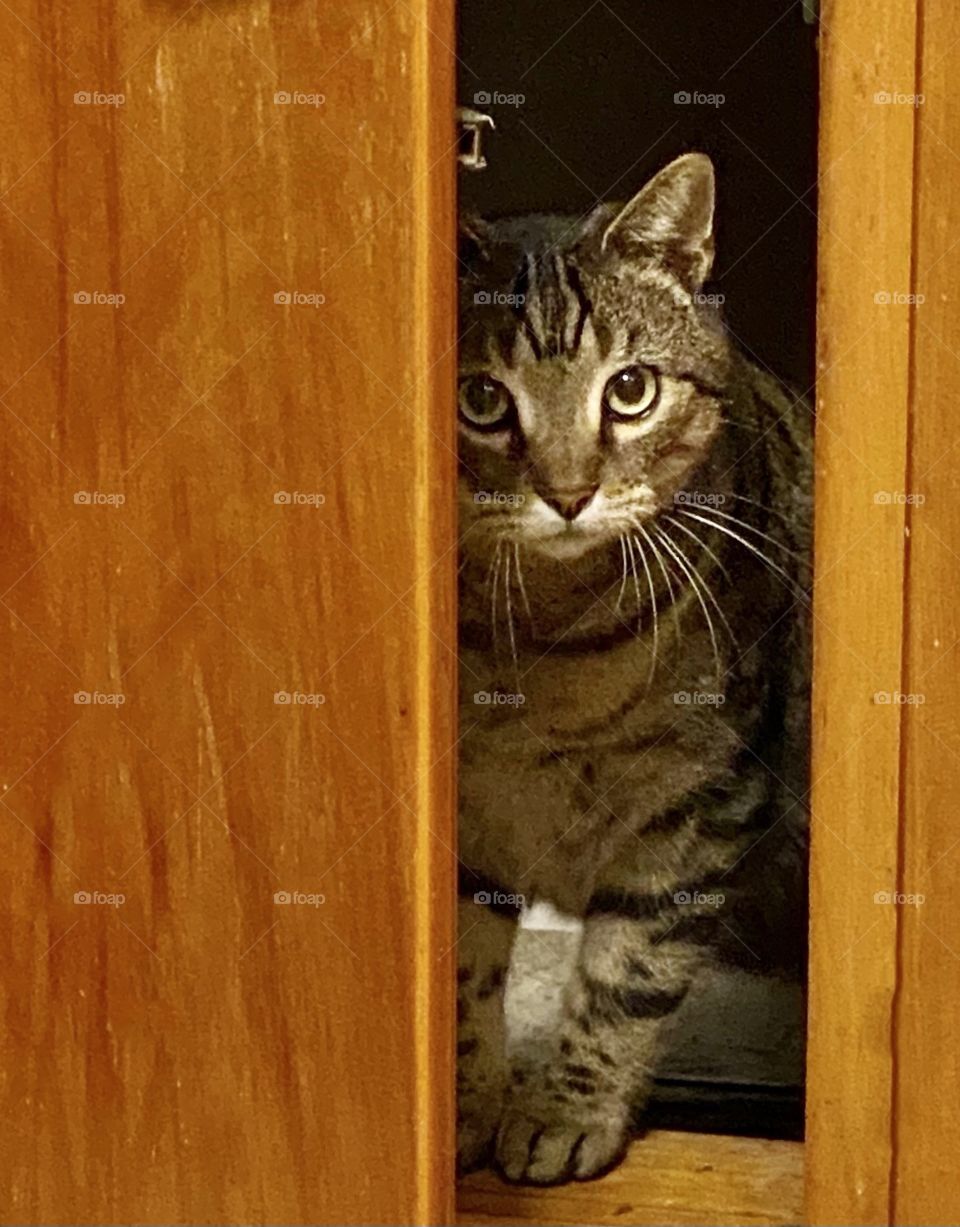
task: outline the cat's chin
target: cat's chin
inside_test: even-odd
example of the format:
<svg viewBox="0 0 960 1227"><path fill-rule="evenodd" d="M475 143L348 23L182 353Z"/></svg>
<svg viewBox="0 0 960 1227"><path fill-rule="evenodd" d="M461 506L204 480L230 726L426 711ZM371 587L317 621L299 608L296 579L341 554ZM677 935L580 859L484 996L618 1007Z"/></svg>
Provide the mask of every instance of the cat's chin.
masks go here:
<svg viewBox="0 0 960 1227"><path fill-rule="evenodd" d="M570 529L528 538L524 543L532 550L545 556L563 562L568 562L582 557L602 546L610 543L611 538L605 533L593 533L574 529Z"/></svg>

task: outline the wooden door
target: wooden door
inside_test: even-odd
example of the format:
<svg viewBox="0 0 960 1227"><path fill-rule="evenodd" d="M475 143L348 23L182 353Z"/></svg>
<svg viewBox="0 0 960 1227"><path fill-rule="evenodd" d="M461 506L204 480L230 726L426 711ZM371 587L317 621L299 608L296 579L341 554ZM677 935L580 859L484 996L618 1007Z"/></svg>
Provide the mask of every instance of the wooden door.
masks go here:
<svg viewBox="0 0 960 1227"><path fill-rule="evenodd" d="M173 0L16 1L0 8L7 62L0 113L0 274L3 283L2 416L3 793L0 802L0 1035L0 1217L9 1223L434 1222L450 1215L452 1107L454 532L452 390L454 361L452 9L433 0L389 4Z"/></svg>
<svg viewBox="0 0 960 1227"><path fill-rule="evenodd" d="M954 5L889 0L867 9L835 0L822 14L823 61L821 199L815 702L807 1176L809 1222L837 1224L933 1224L957 1221L960 1211L957 1032L960 1027L960 925L956 903L960 850L955 812L960 760L960 699L956 682L960 631L956 603L960 555L956 455L960 343L955 287L960 276L960 151L956 78L960 65L960 22Z"/></svg>

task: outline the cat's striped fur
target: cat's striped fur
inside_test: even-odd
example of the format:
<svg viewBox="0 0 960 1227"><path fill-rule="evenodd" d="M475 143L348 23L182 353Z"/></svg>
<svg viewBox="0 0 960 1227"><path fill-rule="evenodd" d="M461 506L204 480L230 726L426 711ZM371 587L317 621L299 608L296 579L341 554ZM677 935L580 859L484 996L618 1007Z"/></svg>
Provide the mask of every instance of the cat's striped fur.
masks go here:
<svg viewBox="0 0 960 1227"><path fill-rule="evenodd" d="M808 685L807 597L810 518L810 413L739 352L700 293L712 259L713 169L702 155L686 155L662 172L622 211L603 206L586 220L538 217L467 226L461 292L461 679L459 1152L463 1167L481 1162L492 1144L508 1178L544 1182L594 1175L620 1155L631 1115L650 1081L658 1033L689 990L703 950L725 945L754 952L802 932ZM503 987L520 896L546 899L586 920L583 942L552 1059L540 1073L513 1082L503 1054ZM633 418L629 399L656 387L652 408Z"/></svg>

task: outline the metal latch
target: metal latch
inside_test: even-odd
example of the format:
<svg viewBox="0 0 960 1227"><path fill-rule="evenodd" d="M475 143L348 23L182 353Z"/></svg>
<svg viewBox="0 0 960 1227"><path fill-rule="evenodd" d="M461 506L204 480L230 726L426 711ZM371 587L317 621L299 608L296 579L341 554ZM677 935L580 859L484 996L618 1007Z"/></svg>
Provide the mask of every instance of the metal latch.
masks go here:
<svg viewBox="0 0 960 1227"><path fill-rule="evenodd" d="M457 111L459 134L458 161L466 168L472 170L482 170L488 165L482 150L482 138L485 130L495 130L495 123L489 115L470 108L460 107Z"/></svg>

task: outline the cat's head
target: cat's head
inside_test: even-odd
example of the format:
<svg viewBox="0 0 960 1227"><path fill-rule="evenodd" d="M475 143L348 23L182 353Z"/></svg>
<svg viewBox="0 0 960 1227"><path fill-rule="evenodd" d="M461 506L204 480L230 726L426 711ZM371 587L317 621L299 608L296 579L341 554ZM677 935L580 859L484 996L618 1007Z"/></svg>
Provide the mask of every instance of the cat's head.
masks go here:
<svg viewBox="0 0 960 1227"><path fill-rule="evenodd" d="M714 178L709 158L689 153L662 169L625 207L601 206L584 220L540 217L465 223L461 241L461 333L459 395L461 532L470 529L463 548L485 552L504 533L518 543L560 558L573 558L602 545L615 544L624 530L669 505L709 454L722 422L722 400L732 352L701 292L712 265Z"/></svg>

